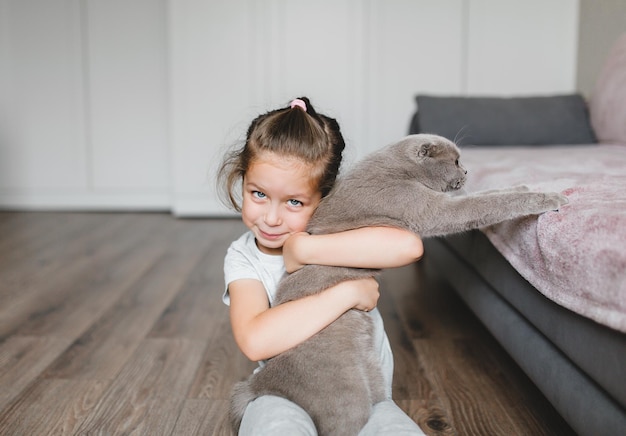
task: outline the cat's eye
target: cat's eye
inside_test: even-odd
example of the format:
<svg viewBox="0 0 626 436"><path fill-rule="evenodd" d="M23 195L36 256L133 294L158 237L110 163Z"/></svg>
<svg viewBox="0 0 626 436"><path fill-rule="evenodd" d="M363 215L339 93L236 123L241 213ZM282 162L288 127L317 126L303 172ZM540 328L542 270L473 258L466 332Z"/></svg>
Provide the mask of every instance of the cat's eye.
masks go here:
<svg viewBox="0 0 626 436"><path fill-rule="evenodd" d="M459 159L455 160L455 165L457 165L458 167L459 163L459 160L457 160Z"/></svg>

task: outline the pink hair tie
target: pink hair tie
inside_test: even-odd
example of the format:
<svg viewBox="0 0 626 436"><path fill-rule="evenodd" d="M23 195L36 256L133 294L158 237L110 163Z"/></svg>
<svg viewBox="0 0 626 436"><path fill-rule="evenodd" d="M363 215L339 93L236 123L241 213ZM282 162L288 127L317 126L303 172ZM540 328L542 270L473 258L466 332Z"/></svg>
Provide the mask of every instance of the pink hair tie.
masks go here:
<svg viewBox="0 0 626 436"><path fill-rule="evenodd" d="M301 108L306 112L307 110L306 104L303 100L299 99L295 99L290 103L290 107L293 108L297 106Z"/></svg>

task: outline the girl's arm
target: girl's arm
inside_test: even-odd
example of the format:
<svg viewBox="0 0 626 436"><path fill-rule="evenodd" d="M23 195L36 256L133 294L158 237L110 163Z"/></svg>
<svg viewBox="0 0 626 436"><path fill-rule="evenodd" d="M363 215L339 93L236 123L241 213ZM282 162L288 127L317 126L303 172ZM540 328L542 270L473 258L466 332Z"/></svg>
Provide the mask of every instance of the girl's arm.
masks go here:
<svg viewBox="0 0 626 436"><path fill-rule="evenodd" d="M375 308L379 294L376 279L369 278L343 282L319 293L270 308L266 292L261 282L253 279L237 280L229 284L231 325L235 339L240 349L250 360L257 361L270 358L295 346L312 336L327 326L348 310L353 308L367 311Z"/></svg>
<svg viewBox="0 0 626 436"><path fill-rule="evenodd" d="M294 234L287 240L283 248L283 254L287 271L292 272L307 264L364 268L390 268L402 266L412 263L420 259L423 254L423 245L420 237L410 231L398 228L388 227L366 227L333 234L317 235L310 235L304 232Z"/></svg>

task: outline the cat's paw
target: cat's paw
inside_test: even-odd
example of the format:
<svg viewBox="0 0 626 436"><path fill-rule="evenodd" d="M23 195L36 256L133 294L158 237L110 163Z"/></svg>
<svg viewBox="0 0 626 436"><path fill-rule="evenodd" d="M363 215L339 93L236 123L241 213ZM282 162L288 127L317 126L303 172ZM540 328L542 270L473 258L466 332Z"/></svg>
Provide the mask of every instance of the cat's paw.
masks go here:
<svg viewBox="0 0 626 436"><path fill-rule="evenodd" d="M524 185L518 185L511 188L510 187L510 191L515 192L529 192L530 190L530 188L528 186Z"/></svg>
<svg viewBox="0 0 626 436"><path fill-rule="evenodd" d="M569 201L567 197L559 193L555 192L551 192L547 193L544 193L544 204L546 208L546 211L559 211L560 207L569 203Z"/></svg>

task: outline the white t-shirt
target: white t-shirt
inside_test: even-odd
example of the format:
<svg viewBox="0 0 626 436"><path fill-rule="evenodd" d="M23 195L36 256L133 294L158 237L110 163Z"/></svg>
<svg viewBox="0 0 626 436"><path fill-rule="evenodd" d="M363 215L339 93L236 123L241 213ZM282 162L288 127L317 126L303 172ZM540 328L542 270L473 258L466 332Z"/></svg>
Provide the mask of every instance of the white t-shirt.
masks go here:
<svg viewBox="0 0 626 436"><path fill-rule="evenodd" d="M231 282L242 279L255 279L261 281L267 294L271 307L273 303L279 282L286 272L282 255L269 255L260 251L256 244L254 234L249 230L229 246L224 263L225 290L222 299L226 305L230 305L230 299L228 287ZM393 357L388 338L385 332L382 318L377 308L376 308L369 312L374 322L374 336L375 346L378 348L388 397L391 398L391 388L393 372ZM265 365L265 360L259 363L260 368Z"/></svg>
<svg viewBox="0 0 626 436"><path fill-rule="evenodd" d="M286 272L282 255L271 255L261 252L257 247L254 235L251 231L248 231L230 245L227 252L224 263L224 272L226 288L223 297L223 302L228 305L230 304L230 299L228 291L228 285L235 280L246 279L255 279L261 281L267 294L271 306L273 303L278 286L280 280Z"/></svg>

